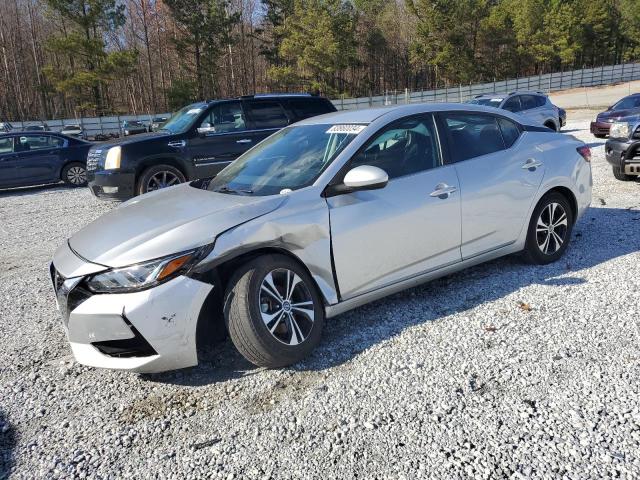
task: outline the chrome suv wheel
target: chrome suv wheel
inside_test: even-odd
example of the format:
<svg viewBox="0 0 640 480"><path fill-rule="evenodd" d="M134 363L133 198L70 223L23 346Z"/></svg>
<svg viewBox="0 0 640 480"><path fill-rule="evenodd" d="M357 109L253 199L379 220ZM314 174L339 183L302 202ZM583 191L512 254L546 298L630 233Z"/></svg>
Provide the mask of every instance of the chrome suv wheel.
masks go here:
<svg viewBox="0 0 640 480"><path fill-rule="evenodd" d="M138 183L138 194L143 194L182 183L186 181L185 175L178 169L170 165L156 165L145 170L140 177Z"/></svg>
<svg viewBox="0 0 640 480"><path fill-rule="evenodd" d="M528 228L526 244L524 253L527 260L532 263L539 264L545 264L553 262L561 257L568 245L574 221L573 212L569 203L565 196L557 192L551 192L543 197L535 208Z"/></svg>
<svg viewBox="0 0 640 480"><path fill-rule="evenodd" d="M242 266L230 281L225 297L224 308L225 318L232 341L242 355L256 365L274 368L293 364L305 358L319 342L324 321L324 308L319 294L312 279L303 267L289 257L281 255L265 255L251 261Z"/></svg>

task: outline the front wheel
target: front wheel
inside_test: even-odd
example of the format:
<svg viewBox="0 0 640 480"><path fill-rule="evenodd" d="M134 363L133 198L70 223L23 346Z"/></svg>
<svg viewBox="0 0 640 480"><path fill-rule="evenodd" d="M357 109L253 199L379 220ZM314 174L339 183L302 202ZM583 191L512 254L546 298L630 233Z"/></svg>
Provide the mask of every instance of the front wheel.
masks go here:
<svg viewBox="0 0 640 480"><path fill-rule="evenodd" d="M63 169L61 175L62 180L67 184L72 186L76 186L78 187L87 185L87 176L86 165L82 163L78 162L74 162L66 165Z"/></svg>
<svg viewBox="0 0 640 480"><path fill-rule="evenodd" d="M138 184L138 195L168 187L182 183L186 181L184 174L176 168L170 165L156 165L145 170L140 177Z"/></svg>
<svg viewBox="0 0 640 480"><path fill-rule="evenodd" d="M243 265L231 280L225 296L224 309L225 319L231 339L238 350L247 360L258 366L276 368L291 365L307 357L319 342L324 322L324 310L321 298L310 276L297 262L283 255L264 255Z"/></svg>
<svg viewBox="0 0 640 480"><path fill-rule="evenodd" d="M612 169L614 177L618 180L623 181L631 181L636 177L631 175L625 174L621 168L616 166L612 166Z"/></svg>
<svg viewBox="0 0 640 480"><path fill-rule="evenodd" d="M528 228L524 254L525 259L530 263L543 265L556 261L564 254L569 242L574 222L573 212L569 203L565 196L557 192L551 192L544 196L535 208Z"/></svg>

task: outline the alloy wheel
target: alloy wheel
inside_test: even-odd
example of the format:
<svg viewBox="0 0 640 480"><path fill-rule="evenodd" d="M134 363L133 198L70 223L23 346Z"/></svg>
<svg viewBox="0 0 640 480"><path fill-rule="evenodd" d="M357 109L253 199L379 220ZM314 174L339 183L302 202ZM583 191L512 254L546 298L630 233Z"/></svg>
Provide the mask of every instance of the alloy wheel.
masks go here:
<svg viewBox="0 0 640 480"><path fill-rule="evenodd" d="M82 167L78 166L72 166L67 172L67 178L70 183L74 185L83 185L87 180L87 176L86 169Z"/></svg>
<svg viewBox="0 0 640 480"><path fill-rule="evenodd" d="M262 319L267 329L276 340L287 345L293 346L301 344L309 335L313 327L314 319L314 302L309 289L301 278L293 271L286 269L275 269L266 275L261 284L259 294L259 307Z"/></svg>
<svg viewBox="0 0 640 480"><path fill-rule="evenodd" d="M177 175L170 171L160 171L152 176L148 181L146 187L146 191L149 192L179 184L181 181Z"/></svg>
<svg viewBox="0 0 640 480"><path fill-rule="evenodd" d="M567 214L564 208L561 204L553 202L548 204L541 212L537 221L536 230L536 238L538 247L543 254L548 255L553 255L561 248L565 242L568 229L568 219Z"/></svg>

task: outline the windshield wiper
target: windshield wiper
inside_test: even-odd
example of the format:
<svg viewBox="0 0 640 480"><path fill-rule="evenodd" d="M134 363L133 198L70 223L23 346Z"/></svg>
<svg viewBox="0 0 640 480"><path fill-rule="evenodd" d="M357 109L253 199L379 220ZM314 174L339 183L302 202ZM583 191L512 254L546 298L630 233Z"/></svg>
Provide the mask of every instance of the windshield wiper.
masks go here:
<svg viewBox="0 0 640 480"><path fill-rule="evenodd" d="M253 190L247 189L232 189L227 186L223 186L213 191L217 193L229 193L236 194L240 193L249 194L254 194Z"/></svg>

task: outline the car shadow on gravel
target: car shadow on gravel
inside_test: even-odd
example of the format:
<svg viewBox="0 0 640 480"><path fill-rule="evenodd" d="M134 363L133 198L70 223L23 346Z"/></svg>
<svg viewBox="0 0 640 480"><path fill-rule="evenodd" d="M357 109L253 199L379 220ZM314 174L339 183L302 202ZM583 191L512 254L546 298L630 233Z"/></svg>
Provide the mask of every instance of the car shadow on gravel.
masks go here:
<svg viewBox="0 0 640 480"><path fill-rule="evenodd" d="M64 191L77 189L78 187L71 186L63 183L56 183L52 184L49 184L33 186L12 188L10 189L0 189L0 198L7 197L16 197L39 194L47 190L52 192L59 191Z"/></svg>
<svg viewBox="0 0 640 480"><path fill-rule="evenodd" d="M17 443L16 432L8 420L4 412L0 409L0 480L8 479L12 470L14 463L14 451Z"/></svg>
<svg viewBox="0 0 640 480"><path fill-rule="evenodd" d="M587 281L579 275L581 271L619 257L640 251L640 211L627 209L601 208L590 208L575 229L569 250L561 260L550 265L536 266L526 264L516 255L501 258L390 296L325 321L322 342L308 359L290 368L292 372L325 370L346 363L362 352L399 334L405 329L429 322L497 300L532 284L563 288L582 285ZM144 376L151 381L186 386L201 386L261 373L263 369L254 367L237 352L230 341L226 340L214 347L198 366L180 371Z"/></svg>

